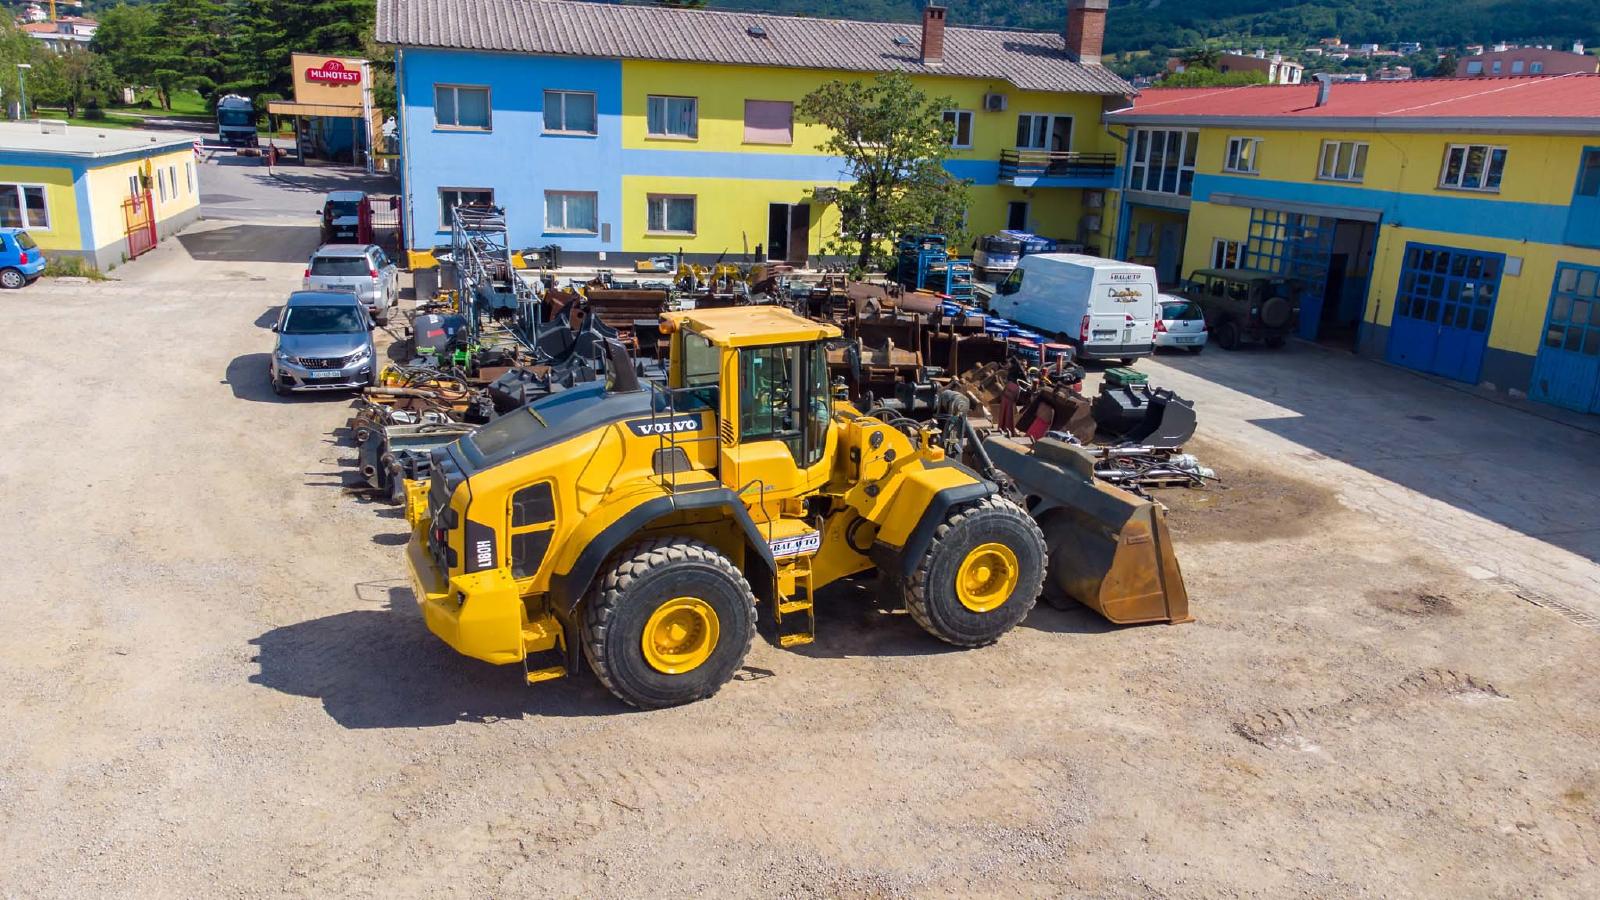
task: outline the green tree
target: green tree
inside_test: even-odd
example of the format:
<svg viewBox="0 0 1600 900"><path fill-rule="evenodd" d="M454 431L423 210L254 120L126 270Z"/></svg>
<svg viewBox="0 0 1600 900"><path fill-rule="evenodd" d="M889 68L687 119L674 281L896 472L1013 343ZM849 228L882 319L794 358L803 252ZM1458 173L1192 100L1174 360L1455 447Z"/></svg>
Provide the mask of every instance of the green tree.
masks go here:
<svg viewBox="0 0 1600 900"><path fill-rule="evenodd" d="M1188 67L1182 72L1171 72L1161 79L1160 87L1190 87L1237 86L1268 83L1266 73L1258 71L1242 71L1223 73L1213 68L1197 67Z"/></svg>
<svg viewBox="0 0 1600 900"><path fill-rule="evenodd" d="M30 98L38 102L64 106L69 118L77 117L82 106L91 103L98 104L104 101L115 80L106 61L91 51L70 44L62 53L41 53L30 80Z"/></svg>
<svg viewBox="0 0 1600 900"><path fill-rule="evenodd" d="M1431 74L1435 77L1454 77L1458 63L1458 56L1453 52L1446 52L1438 61L1437 65L1433 68ZM1420 68L1416 74L1422 75Z"/></svg>
<svg viewBox="0 0 1600 900"><path fill-rule="evenodd" d="M159 24L156 10L149 6L131 6L120 4L101 14L97 31L90 44L90 49L102 59L114 77L125 85L146 86L151 84Z"/></svg>
<svg viewBox="0 0 1600 900"><path fill-rule="evenodd" d="M825 253L856 256L856 267L864 271L883 252L885 242L904 232L946 231L953 247L966 243L961 224L967 206L968 182L956 178L942 165L951 148L952 128L943 121L943 110L955 105L948 97L930 99L905 75L893 72L867 80L829 81L799 101L799 113L804 120L825 126L830 134L817 149L844 160L843 178L851 183L837 191L837 204L843 218L842 236L827 244Z"/></svg>

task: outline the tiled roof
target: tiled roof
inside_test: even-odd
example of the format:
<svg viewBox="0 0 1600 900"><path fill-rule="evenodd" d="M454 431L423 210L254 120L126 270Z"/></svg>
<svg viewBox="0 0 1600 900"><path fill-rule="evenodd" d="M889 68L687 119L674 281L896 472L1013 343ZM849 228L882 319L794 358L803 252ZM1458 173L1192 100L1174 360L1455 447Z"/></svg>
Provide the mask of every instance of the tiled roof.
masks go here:
<svg viewBox="0 0 1600 900"><path fill-rule="evenodd" d="M1316 106L1319 85L1314 83L1282 86L1263 85L1223 88L1151 88L1136 97L1133 106L1107 115L1108 120L1133 122L1188 119L1269 119L1287 123L1297 120L1357 120L1364 123L1419 124L1431 120L1560 120L1591 121L1600 126L1600 74L1570 74L1566 75L1493 78L1452 78L1333 83L1326 105Z"/></svg>
<svg viewBox="0 0 1600 900"><path fill-rule="evenodd" d="M514 52L555 55L829 69L846 71L939 74L1004 81L1024 90L1122 95L1134 93L1129 83L1102 66L1081 64L1068 54L1061 34L947 26L943 65L929 66L920 61L920 23L869 22L565 0L378 0L376 38L381 43L402 46ZM757 25L764 36L749 33Z"/></svg>

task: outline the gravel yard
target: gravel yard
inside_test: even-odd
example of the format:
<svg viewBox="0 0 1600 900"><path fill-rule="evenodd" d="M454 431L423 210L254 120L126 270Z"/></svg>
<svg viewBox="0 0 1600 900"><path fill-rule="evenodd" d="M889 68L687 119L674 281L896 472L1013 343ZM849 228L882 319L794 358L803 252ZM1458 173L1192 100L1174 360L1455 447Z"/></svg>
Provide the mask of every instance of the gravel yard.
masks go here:
<svg viewBox="0 0 1600 900"><path fill-rule="evenodd" d="M932 894L1146 896L1600 896L1600 632L1583 621L1600 615L1600 437L1371 363L1309 347L1142 362L1154 381L1197 399L1202 429L1192 449L1224 479L1205 491L1165 491L1196 623L1113 629L1089 612L1037 608L1021 628L987 650L951 651L879 601L871 583L831 590L818 605L818 643L792 653L758 639L740 677L707 703L643 714L624 707L588 676L526 688L519 671L460 658L425 631L405 582L400 512L353 492L355 451L341 436L347 397L274 399L265 380L272 317L317 239L312 227L208 220L102 284L48 282L0 297L11 336L0 487L8 523L0 553L0 712L10 736L0 766L0 892L8 896L891 896Z"/></svg>

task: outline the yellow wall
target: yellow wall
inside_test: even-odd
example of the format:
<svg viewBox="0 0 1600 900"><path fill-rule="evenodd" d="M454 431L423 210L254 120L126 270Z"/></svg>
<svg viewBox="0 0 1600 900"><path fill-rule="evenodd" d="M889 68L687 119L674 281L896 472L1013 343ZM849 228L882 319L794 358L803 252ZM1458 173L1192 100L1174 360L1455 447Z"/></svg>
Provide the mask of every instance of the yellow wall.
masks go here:
<svg viewBox="0 0 1600 900"><path fill-rule="evenodd" d="M20 166L0 166L0 184L44 185L50 228L29 227L28 232L43 250L81 250L80 223L72 171L64 167Z"/></svg>
<svg viewBox="0 0 1600 900"><path fill-rule="evenodd" d="M198 183L191 185L187 179L186 167L193 162L193 152L188 149L180 149L143 160L129 160L92 169L88 172L90 201L93 209L94 239L97 248L123 238L125 225L122 204L130 195L129 177L139 173L148 173L151 179L150 194L154 198L158 223L198 206ZM162 201L155 179L154 169L158 166L164 170L176 169L177 193L169 184L166 200Z"/></svg>
<svg viewBox="0 0 1600 900"><path fill-rule="evenodd" d="M756 244L767 245L769 203L808 204L811 184L791 181L645 176L626 176L622 179L624 244L628 252L673 253L682 248L687 252L727 254L732 257L754 251ZM696 197L696 232L692 235L646 234L648 194L686 195ZM824 252L823 242L838 234L839 220L836 206L811 203L810 255L817 256Z"/></svg>
<svg viewBox="0 0 1600 900"><path fill-rule="evenodd" d="M1213 238L1220 238L1245 243L1247 239L1251 210L1247 208L1200 202L1196 202L1191 207L1188 222L1188 237L1184 254L1183 269L1185 276L1197 269L1210 267Z"/></svg>

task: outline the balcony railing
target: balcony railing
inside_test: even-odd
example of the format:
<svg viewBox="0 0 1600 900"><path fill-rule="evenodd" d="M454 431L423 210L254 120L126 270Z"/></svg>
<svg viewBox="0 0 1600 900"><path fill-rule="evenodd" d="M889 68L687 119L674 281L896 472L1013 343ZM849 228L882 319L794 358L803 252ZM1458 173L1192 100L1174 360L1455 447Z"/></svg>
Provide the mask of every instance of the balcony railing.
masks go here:
<svg viewBox="0 0 1600 900"><path fill-rule="evenodd" d="M1001 150L999 176L1001 181L1034 180L1044 178L1085 179L1112 179L1116 164L1115 154L1107 153L1084 153L1064 151L1026 150Z"/></svg>

